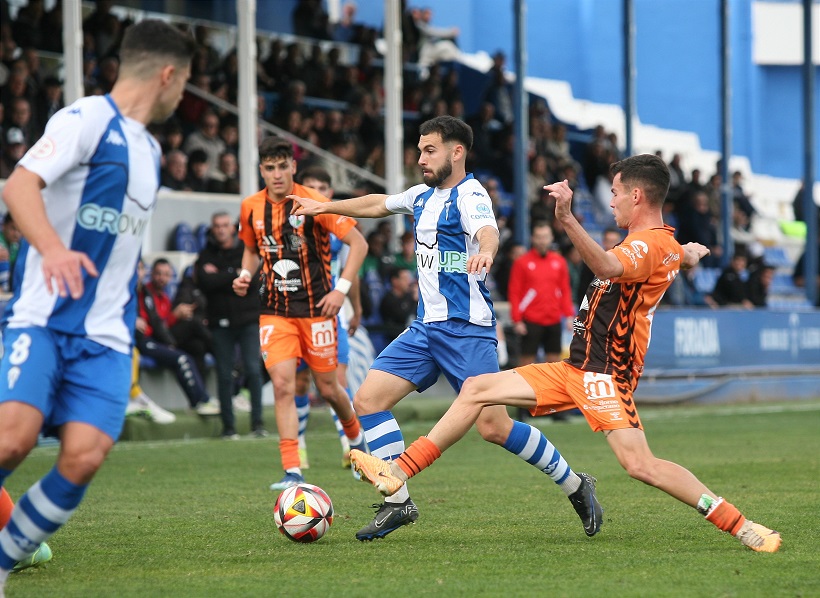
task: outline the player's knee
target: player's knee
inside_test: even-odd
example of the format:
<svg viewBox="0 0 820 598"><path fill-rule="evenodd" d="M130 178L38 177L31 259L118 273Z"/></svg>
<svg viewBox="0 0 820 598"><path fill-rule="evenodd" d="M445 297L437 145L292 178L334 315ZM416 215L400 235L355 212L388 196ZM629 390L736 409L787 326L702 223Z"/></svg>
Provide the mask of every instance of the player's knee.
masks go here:
<svg viewBox="0 0 820 598"><path fill-rule="evenodd" d="M12 469L21 463L36 444L36 438L31 440L16 436L15 434L3 434L0 440L0 467L7 469Z"/></svg>
<svg viewBox="0 0 820 598"><path fill-rule="evenodd" d="M509 431L508 427L504 426L501 421L491 420L486 420L479 418L476 423L476 429L484 440L499 445L503 445L509 435Z"/></svg>
<svg viewBox="0 0 820 598"><path fill-rule="evenodd" d="M384 410L374 396L367 394L369 393L358 391L354 397L354 409L357 415L367 415Z"/></svg>
<svg viewBox="0 0 820 598"><path fill-rule="evenodd" d="M458 400L470 403L483 404L485 399L485 386L482 379L484 376L468 377L464 382L458 397Z"/></svg>
<svg viewBox="0 0 820 598"><path fill-rule="evenodd" d="M651 464L648 459L637 456L631 456L620 461L622 466L630 477L649 485L654 485L653 469Z"/></svg>
<svg viewBox="0 0 820 598"><path fill-rule="evenodd" d="M62 454L59 461L59 468L66 478L77 484L84 484L89 483L104 462L106 454L104 450L97 448L92 449Z"/></svg>

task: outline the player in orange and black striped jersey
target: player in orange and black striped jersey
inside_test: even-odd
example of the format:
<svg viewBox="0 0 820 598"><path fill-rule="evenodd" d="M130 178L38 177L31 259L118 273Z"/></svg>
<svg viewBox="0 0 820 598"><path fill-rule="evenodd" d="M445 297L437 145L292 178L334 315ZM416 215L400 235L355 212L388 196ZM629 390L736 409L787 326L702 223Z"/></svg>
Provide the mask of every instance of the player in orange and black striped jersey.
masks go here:
<svg viewBox="0 0 820 598"><path fill-rule="evenodd" d="M535 415L579 407L593 431L603 431L620 464L632 477L661 490L697 510L722 531L729 532L755 552L776 552L781 545L780 533L746 519L735 506L712 492L688 470L673 462L654 457L649 447L633 399L633 392L643 368L654 312L664 293L682 268L691 268L710 252L705 246L691 242L682 247L674 238L674 229L663 225L662 208L670 180L667 165L655 155L637 155L613 164L609 172L613 175L611 207L618 227L629 229L626 239L607 252L589 236L571 212L572 191L566 181L544 187L556 201L555 215L596 277L590 285L576 317L568 361L534 364L493 374L486 374L466 380L456 401L429 434L418 439L388 467L369 456L350 455L355 465L387 495L430 464L470 430L485 406L503 405L527 408Z"/></svg>
<svg viewBox="0 0 820 598"><path fill-rule="evenodd" d="M308 196L320 201L329 201L323 195L293 182L296 167L291 144L282 138L269 137L259 145L260 173L265 183L265 189L244 199L241 206L239 235L245 245L242 261L242 273L233 282L234 291L243 296L247 292L252 273L262 268L263 287L260 320L260 344L263 360L273 383L276 417L284 475L282 480L271 485L271 490L277 491L304 482L298 452L298 420L294 400L297 360L302 358L312 370L318 394L335 409L351 445L366 448L363 435L347 394L336 380L337 352L336 317L367 252L367 244L352 218L329 215L312 217L290 215L292 200L286 199L288 195ZM330 254L330 232L350 246L349 257L335 285L331 287Z"/></svg>

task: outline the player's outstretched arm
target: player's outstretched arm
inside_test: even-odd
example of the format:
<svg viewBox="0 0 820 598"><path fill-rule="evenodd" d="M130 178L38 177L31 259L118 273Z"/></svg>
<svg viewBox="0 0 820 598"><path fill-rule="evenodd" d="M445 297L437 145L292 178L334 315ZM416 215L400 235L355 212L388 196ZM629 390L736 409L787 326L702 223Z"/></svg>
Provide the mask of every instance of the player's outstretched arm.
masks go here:
<svg viewBox="0 0 820 598"><path fill-rule="evenodd" d="M292 214L299 215L313 216L325 213L354 217L373 218L380 218L393 214L386 208L385 201L388 196L384 194L371 194L364 196L343 200L328 202L321 202L308 198L302 198L291 194L286 198L294 201Z"/></svg>
<svg viewBox="0 0 820 598"><path fill-rule="evenodd" d="M681 264L682 269L690 269L697 265L702 258L710 254L710 249L700 243L690 242L684 245L683 244L684 254Z"/></svg>
<svg viewBox="0 0 820 598"><path fill-rule="evenodd" d="M604 250L584 229L580 222L576 219L571 210L571 204L573 193L566 180L543 187L556 200L555 211L555 217L562 222L569 237L573 244L578 250L583 260L596 276L602 280L617 278L623 274L623 266L613 254Z"/></svg>
<svg viewBox="0 0 820 598"><path fill-rule="evenodd" d="M23 236L42 256L42 269L48 293L52 293L56 290L61 298L70 295L74 300L82 297L84 291L83 276L83 268L91 277L99 276L94 262L84 253L70 250L64 244L48 219L41 191L46 185L40 176L20 166L10 176L3 191L3 200L6 204Z"/></svg>

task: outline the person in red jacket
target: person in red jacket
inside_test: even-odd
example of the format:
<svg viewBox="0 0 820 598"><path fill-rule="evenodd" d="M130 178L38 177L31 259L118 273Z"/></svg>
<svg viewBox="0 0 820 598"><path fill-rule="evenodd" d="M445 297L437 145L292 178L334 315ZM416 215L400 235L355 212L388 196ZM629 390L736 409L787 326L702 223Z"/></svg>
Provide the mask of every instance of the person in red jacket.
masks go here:
<svg viewBox="0 0 820 598"><path fill-rule="evenodd" d="M518 365L522 366L535 362L539 347L543 348L546 362L559 361L561 352L562 318L572 318L576 313L573 305L568 266L563 256L558 252L551 250L555 235L547 221L537 221L532 224L531 249L513 263L508 286L508 297L514 329L521 339L521 349Z"/></svg>

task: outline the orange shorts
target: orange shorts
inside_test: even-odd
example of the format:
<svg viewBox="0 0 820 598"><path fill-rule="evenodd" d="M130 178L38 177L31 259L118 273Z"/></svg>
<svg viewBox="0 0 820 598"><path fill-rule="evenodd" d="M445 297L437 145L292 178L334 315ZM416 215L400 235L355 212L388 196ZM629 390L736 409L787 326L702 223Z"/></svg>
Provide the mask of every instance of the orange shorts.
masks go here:
<svg viewBox="0 0 820 598"><path fill-rule="evenodd" d="M271 315L260 315L260 347L263 360L267 369L276 364L292 358L302 358L313 371L320 372L334 371L337 366L337 345L336 318L289 318Z"/></svg>
<svg viewBox="0 0 820 598"><path fill-rule="evenodd" d="M535 416L576 408L580 409L593 431L633 428L643 429L632 397L633 391L631 384L615 379L611 375L579 370L564 361L548 363L532 364L514 369L535 391L537 406L529 412Z"/></svg>

